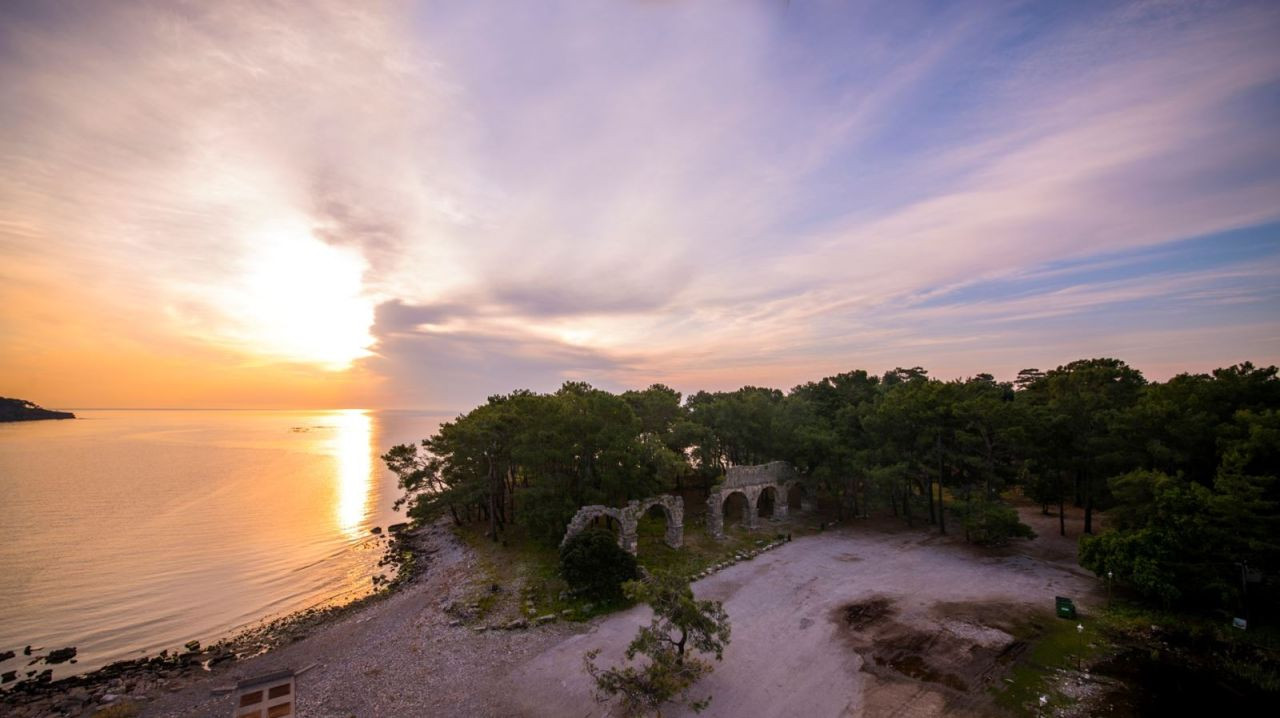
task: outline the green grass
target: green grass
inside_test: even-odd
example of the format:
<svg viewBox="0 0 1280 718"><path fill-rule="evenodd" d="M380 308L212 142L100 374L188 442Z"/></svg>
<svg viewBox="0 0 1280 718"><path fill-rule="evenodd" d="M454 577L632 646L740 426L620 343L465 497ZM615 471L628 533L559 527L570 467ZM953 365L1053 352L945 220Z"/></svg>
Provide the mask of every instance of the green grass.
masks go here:
<svg viewBox="0 0 1280 718"><path fill-rule="evenodd" d="M569 595L568 586L560 576L558 549L529 538L522 526L510 526L499 543L486 538L481 524L455 528L456 534L476 552L476 569L467 602L478 604L479 620L501 613L531 618L551 614L563 619L580 621L628 607L629 603L602 603ZM713 539L701 524L686 523L683 548L673 549L665 544L665 523L662 518L646 517L639 523L637 561L646 571L674 573L689 577L730 558L737 552L753 549L776 538L779 532L799 536L816 530L800 519L777 524L761 518L758 530L751 531L734 524L727 526L723 540ZM490 587L495 584L503 588L494 593Z"/></svg>
<svg viewBox="0 0 1280 718"><path fill-rule="evenodd" d="M1067 707L1072 701L1054 690L1055 673L1061 670L1074 671L1135 648L1167 653L1165 659L1179 661L1192 658L1201 663L1205 676L1214 673L1270 693L1280 690L1280 632L1274 627L1252 627L1246 632L1233 628L1228 619L1159 610L1138 604L1117 600L1114 604L1095 615L1085 615L1076 621L1052 618L1026 624L1017 637L1030 643L1030 649L1018 659L1004 682L996 690L997 703L1018 714L1033 714L1041 695L1047 695L1052 708ZM1076 624L1085 626L1082 635L1076 631Z"/></svg>
<svg viewBox="0 0 1280 718"><path fill-rule="evenodd" d="M1058 618L1048 611L1043 617L1028 622L1019 627L1015 637L1030 644L1029 649L1017 659L1009 675L995 688L997 703L1017 714L1032 714L1039 705L1040 695L1048 696L1048 707L1058 708L1070 705L1074 701L1050 688L1054 672L1060 670L1078 670L1109 651L1112 643L1106 637L1105 616L1082 615L1074 620ZM1077 626L1084 626L1083 632Z"/></svg>

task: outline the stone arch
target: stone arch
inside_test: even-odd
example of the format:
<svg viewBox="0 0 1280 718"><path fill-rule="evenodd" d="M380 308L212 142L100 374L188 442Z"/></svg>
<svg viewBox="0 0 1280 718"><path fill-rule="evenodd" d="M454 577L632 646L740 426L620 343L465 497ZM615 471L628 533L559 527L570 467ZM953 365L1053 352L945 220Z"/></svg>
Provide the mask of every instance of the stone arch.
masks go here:
<svg viewBox="0 0 1280 718"><path fill-rule="evenodd" d="M757 527L759 499L766 490L772 490L774 498L773 502L772 519L779 520L787 517L787 503L784 499L786 493L781 489L784 485L795 480L795 473L787 462L772 462L764 465L731 467L727 470L725 481L711 491L708 500L707 526L711 534L718 539L724 536L724 505L727 498L736 493L743 494L748 503L747 527L753 529Z"/></svg>
<svg viewBox="0 0 1280 718"><path fill-rule="evenodd" d="M626 507L620 509L599 505L592 505L581 507L570 521L561 544L587 528L593 520L601 516L607 516L616 519L620 524L619 545L630 553L635 554L638 548L638 522L646 510L655 505L663 508L667 523L665 541L671 548L681 548L683 541L683 499L675 496L663 495L629 502Z"/></svg>
<svg viewBox="0 0 1280 718"><path fill-rule="evenodd" d="M615 519L620 525L619 543L625 548L623 541L626 527L626 522L622 510L600 505L589 505L580 508L570 521L561 543L561 546L571 537L585 530L597 518L604 516Z"/></svg>
<svg viewBox="0 0 1280 718"><path fill-rule="evenodd" d="M683 498L676 496L663 495L630 502L624 512L632 514L633 526L638 526L639 521L649 509L656 506L662 508L665 516L666 524L665 543L672 548L681 548L683 544Z"/></svg>
<svg viewBox="0 0 1280 718"><path fill-rule="evenodd" d="M773 485L761 487L756 501L757 507L757 516L763 516L769 518L777 518L777 514L778 504L782 495L778 486Z"/></svg>
<svg viewBox="0 0 1280 718"><path fill-rule="evenodd" d="M810 495L808 489L804 484L797 480L784 483L782 486L783 490L783 500L789 510L806 511L810 509Z"/></svg>
<svg viewBox="0 0 1280 718"><path fill-rule="evenodd" d="M730 490L723 493L720 503L720 514L727 520L729 513L730 505L735 499L735 497L741 497L741 510L740 523L745 526L753 527L755 522L755 503L746 491L742 490Z"/></svg>

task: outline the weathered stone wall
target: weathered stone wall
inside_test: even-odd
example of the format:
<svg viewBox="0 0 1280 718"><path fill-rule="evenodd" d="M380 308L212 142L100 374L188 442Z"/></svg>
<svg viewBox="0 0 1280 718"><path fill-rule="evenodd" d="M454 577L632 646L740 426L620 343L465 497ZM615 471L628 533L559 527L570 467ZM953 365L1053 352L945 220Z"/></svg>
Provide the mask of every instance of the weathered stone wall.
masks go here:
<svg viewBox="0 0 1280 718"><path fill-rule="evenodd" d="M784 461L776 461L760 465L729 467L726 472L726 480L722 486L728 488L738 488L766 484L777 484L792 481L796 476L790 464Z"/></svg>
<svg viewBox="0 0 1280 718"><path fill-rule="evenodd" d="M724 507L729 497L736 493L742 494L747 500L748 507L745 522L749 529L758 528L758 508L761 495L768 489L774 489L772 520L786 519L788 512L787 491L797 480L794 471L788 462L776 461L761 465L730 467L726 473L726 480L711 491L708 500L707 524L709 532L716 538L722 538L724 534Z"/></svg>
<svg viewBox="0 0 1280 718"><path fill-rule="evenodd" d="M638 549L638 523L648 509L655 505L663 506L666 523L665 543L675 549L683 546L683 499L677 496L661 495L637 501L633 500L621 509L598 505L583 506L570 521L561 545L571 537L584 530L599 516L610 516L620 523L619 545L634 555Z"/></svg>

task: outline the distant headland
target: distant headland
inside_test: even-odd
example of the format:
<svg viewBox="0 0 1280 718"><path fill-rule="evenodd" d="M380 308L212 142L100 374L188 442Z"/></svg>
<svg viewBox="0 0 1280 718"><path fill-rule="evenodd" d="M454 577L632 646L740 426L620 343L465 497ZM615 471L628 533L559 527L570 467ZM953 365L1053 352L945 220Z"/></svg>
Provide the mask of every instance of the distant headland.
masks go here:
<svg viewBox="0 0 1280 718"><path fill-rule="evenodd" d="M56 419L72 419L76 418L74 414L70 412L57 411L45 409L30 401L20 399L0 397L0 422L11 422Z"/></svg>

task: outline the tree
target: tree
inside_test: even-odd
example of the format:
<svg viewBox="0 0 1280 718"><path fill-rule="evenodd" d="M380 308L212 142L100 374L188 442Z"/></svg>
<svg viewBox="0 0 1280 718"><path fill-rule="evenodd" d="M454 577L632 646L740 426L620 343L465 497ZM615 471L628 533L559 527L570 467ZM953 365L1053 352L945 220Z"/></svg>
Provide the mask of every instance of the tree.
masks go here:
<svg viewBox="0 0 1280 718"><path fill-rule="evenodd" d="M1072 362L1051 371L1023 391L1028 401L1041 403L1048 414L1044 417L1064 439L1063 451L1052 457L1056 469L1074 473L1077 499L1085 508L1084 533L1092 533L1093 512L1105 497L1101 494L1106 488L1105 478L1121 472L1132 464L1132 447L1116 429L1119 417L1137 402L1146 383L1141 373L1118 359L1100 358Z"/></svg>
<svg viewBox="0 0 1280 718"><path fill-rule="evenodd" d="M619 546L613 534L605 529L588 529L568 538L560 549L560 572L571 588L593 599L605 601L617 601L623 597L623 584L638 577L638 567L635 557Z"/></svg>
<svg viewBox="0 0 1280 718"><path fill-rule="evenodd" d="M730 639L730 624L721 602L696 600L686 580L670 574L656 574L646 580L628 582L623 588L630 599L650 604L654 615L649 625L641 628L626 649L625 658L630 663L640 654L648 660L639 664L602 669L594 664L600 650L589 651L584 657L584 669L595 681L598 700L602 702L618 697L627 715L641 715L651 711L660 716L662 706L672 701L686 704L696 712L705 709L712 697L696 700L691 698L690 691L695 683L713 670L713 666L698 654L709 654L719 662Z"/></svg>

